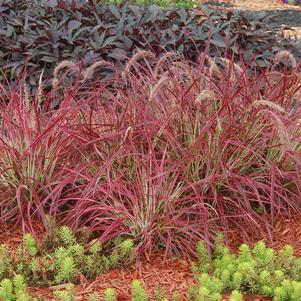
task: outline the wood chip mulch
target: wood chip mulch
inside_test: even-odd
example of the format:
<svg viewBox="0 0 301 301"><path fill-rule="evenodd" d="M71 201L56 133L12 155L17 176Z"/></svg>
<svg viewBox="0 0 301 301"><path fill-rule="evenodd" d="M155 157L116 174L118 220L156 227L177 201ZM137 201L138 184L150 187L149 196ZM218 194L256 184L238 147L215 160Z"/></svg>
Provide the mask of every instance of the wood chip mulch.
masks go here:
<svg viewBox="0 0 301 301"><path fill-rule="evenodd" d="M115 289L118 301L130 301L131 284L134 279L140 280L150 296L152 296L151 300L155 300L156 292L160 290L167 298L172 298L172 293L177 293L179 300L187 300L187 292L189 285L193 284L194 282L191 271L191 267L188 261L180 258L175 260L170 260L164 261L162 252L150 256L149 260L144 259L138 264L130 268L123 268L115 269L107 273L99 275L95 281L89 283L83 276L80 284L76 286L76 301L82 301L87 300L90 294L97 291L101 295L106 288L110 287ZM49 288L30 288L29 291L33 296L38 294L45 298L52 298L54 290L66 288L66 285L59 285Z"/></svg>
<svg viewBox="0 0 301 301"><path fill-rule="evenodd" d="M301 40L301 5L283 4L282 0L222 0L211 1L205 0L200 0L200 4L207 3L215 3L208 6L213 9L231 10L250 11L272 13L278 15L281 28L280 33L284 34L284 36L293 40ZM300 25L293 26L294 22Z"/></svg>
<svg viewBox="0 0 301 301"><path fill-rule="evenodd" d="M131 282L135 279L139 279L143 284L147 291L151 295L151 300L155 300L155 292L160 288L166 297L171 298L171 292L177 292L180 300L187 300L187 290L190 285L194 283L190 263L186 260L182 258L172 259L164 261L164 253L155 253L148 258L144 258L133 267L116 269L98 276L96 280L92 282L88 282L84 277L81 277L81 283L76 286L76 301L85 301L92 292L97 292L102 293L105 288L111 287L115 289L118 294L118 301L126 301L130 299ZM251 244L261 239L265 239L268 245L273 247L278 250L286 244L290 244L294 247L296 255L301 256L301 215L288 219L279 217L273 224L269 236L264 229L248 233L249 236L247 241ZM19 229L15 230L8 228L0 227L0 243L8 243L11 247L19 245L22 239L22 230ZM229 232L229 240L230 246L234 251L247 238L242 235L241 229L235 228ZM54 290L63 288L67 285L61 285L49 288L30 288L29 290L32 295L40 295L44 297L51 298ZM244 300L267 300L257 296L246 296ZM35 230L40 231L40 236L43 231L41 225L35 224Z"/></svg>

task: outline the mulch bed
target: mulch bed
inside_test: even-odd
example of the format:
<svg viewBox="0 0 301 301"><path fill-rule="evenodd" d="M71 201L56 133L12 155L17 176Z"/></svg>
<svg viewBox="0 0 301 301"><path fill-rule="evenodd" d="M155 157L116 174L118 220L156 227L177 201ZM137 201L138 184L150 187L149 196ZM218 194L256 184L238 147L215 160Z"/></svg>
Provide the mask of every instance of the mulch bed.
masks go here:
<svg viewBox="0 0 301 301"><path fill-rule="evenodd" d="M202 0L199 2L203 3L207 3L211 4L212 2L212 7L219 8L217 7L223 8L221 7L240 10L257 11L264 11L291 10L295 10L299 11L301 8L299 5L285 4L280 0L255 0L257 1L251 0L212 0Z"/></svg>
<svg viewBox="0 0 301 301"><path fill-rule="evenodd" d="M210 1L206 0L202 0L201 3L212 3L210 7L214 9L232 10L247 11L257 11L264 12L268 14L277 14L277 21L279 24L279 28L281 28L284 35L292 39L301 40L301 5L284 4L281 0L222 0Z"/></svg>
<svg viewBox="0 0 301 301"><path fill-rule="evenodd" d="M174 260L163 260L164 255L161 253L151 254L149 259L144 258L134 266L130 268L124 268L114 269L107 273L102 274L97 277L95 281L89 283L83 276L80 284L76 285L76 301L82 301L87 300L90 294L94 292L99 292L101 296L105 288L114 288L117 294L118 301L125 301L130 300L131 286L132 280L139 279L148 293L154 298L156 290L160 289L167 297L171 298L173 292L177 292L179 300L187 300L187 292L188 286L194 283L191 271L191 266L187 260L181 258ZM48 288L30 288L29 292L34 296L38 294L45 298L51 298L54 290L66 288L66 285L58 285Z"/></svg>
<svg viewBox="0 0 301 301"><path fill-rule="evenodd" d="M171 299L172 292L176 292L179 296L179 300L187 300L187 288L194 282L191 270L191 264L187 259L180 258L165 260L163 252L153 254L148 258L145 257L133 267L115 269L107 273L98 276L94 282L88 282L83 276L80 284L76 285L76 301L87 300L88 296L93 292L98 292L102 293L105 288L111 287L115 289L118 295L118 301L125 301L130 300L131 281L138 278L155 301L155 291L159 288L163 291L164 295ZM230 247L235 251L240 244L246 240L251 244L261 239L265 239L268 245L273 247L278 250L286 244L290 244L294 247L296 255L301 256L301 216L295 216L289 219L279 217L274 223L269 236L263 227L261 231L249 233L248 241L243 235L241 229L232 229L228 234ZM22 229L13 230L8 227L2 227L0 230L0 243L8 243L10 247L15 247L19 245L22 239ZM54 290L64 288L64 284L50 288L30 288L29 292L33 295L39 294L44 297L51 298ZM35 222L34 228L39 238L44 232L42 226ZM268 300L257 296L246 296L245 300Z"/></svg>

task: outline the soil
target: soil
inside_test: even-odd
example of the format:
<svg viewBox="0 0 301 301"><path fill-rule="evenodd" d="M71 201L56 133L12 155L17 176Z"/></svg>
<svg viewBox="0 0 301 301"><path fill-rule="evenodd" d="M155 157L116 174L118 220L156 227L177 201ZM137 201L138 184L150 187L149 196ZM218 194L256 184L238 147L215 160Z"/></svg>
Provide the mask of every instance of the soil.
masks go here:
<svg viewBox="0 0 301 301"><path fill-rule="evenodd" d="M203 0L202 3L208 3L214 6L226 9L245 11L259 11L264 12L269 15L277 15L277 21L279 24L279 28L283 28L290 27L290 29L285 29L284 32L285 35L293 38L301 39L301 6L285 4L283 4L281 0L225 0L209 1Z"/></svg>
<svg viewBox="0 0 301 301"><path fill-rule="evenodd" d="M173 258L165 261L163 252L153 254L148 258L144 258L133 266L129 268L123 268L115 269L107 273L99 275L95 281L89 282L82 276L80 284L76 285L76 301L85 301L92 292L98 292L101 294L105 288L111 287L115 289L118 295L118 301L126 301L130 300L131 282L135 279L139 279L142 283L151 297L151 300L155 300L156 290L161 289L165 296L172 300L171 292L175 292L179 295L179 300L187 300L187 291L189 286L194 283L193 276L191 272L191 264L188 260L181 258ZM244 237L240 228L235 227L227 233L229 246L233 251L237 251L238 246L243 242L249 242L251 245L260 239L264 239L268 245L278 250L288 243L294 247L296 255L301 256L301 215L292 217L288 219L281 217L274 221L274 225L271 229L270 233L264 230L264 227L260 227L261 231L247 233L249 237ZM0 243L6 243L13 247L18 246L22 240L22 229L13 230L8 227L2 227L0 230ZM33 296L38 294L46 298L51 298L54 290L64 288L64 284L49 288L30 288L29 291ZM40 238L43 234L43 227L36 222L34 229ZM267 300L260 297L261 296L246 296L244 300Z"/></svg>

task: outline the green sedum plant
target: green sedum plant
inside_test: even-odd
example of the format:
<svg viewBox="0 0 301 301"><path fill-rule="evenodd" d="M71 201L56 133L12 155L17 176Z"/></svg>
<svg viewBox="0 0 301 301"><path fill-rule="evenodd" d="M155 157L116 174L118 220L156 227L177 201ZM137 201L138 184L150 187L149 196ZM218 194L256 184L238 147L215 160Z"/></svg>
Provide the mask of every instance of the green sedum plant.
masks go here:
<svg viewBox="0 0 301 301"><path fill-rule="evenodd" d="M4 281L2 287L3 294L9 296L11 291L9 281L16 273L20 275L15 277L13 281L16 288L16 294L21 296L26 284L21 281L26 280L31 285L40 286L61 284L62 283L77 283L81 274L88 279L92 279L102 272L120 265L131 263L133 259L134 245L132 241L128 239L120 239L110 244L110 252L103 250L102 245L96 240L80 243L69 227L61 226L56 229L55 234L50 241L48 236L39 246L35 238L29 233L25 234L22 245L17 248L14 257L8 250L7 246L4 244L0 246L0 280Z"/></svg>
<svg viewBox="0 0 301 301"><path fill-rule="evenodd" d="M37 299L30 296L27 291L27 285L25 280L23 276L16 274L12 279L12 280L8 278L3 279L0 284L0 300L7 301L37 301Z"/></svg>
<svg viewBox="0 0 301 301"><path fill-rule="evenodd" d="M8 248L5 244L1 244L0 247L0 279L4 278L5 277L10 274L11 274L12 270L11 271L12 258L9 253Z"/></svg>
<svg viewBox="0 0 301 301"><path fill-rule="evenodd" d="M24 250L29 256L33 257L37 255L38 251L37 241L35 239L30 233L26 233L24 236L23 240Z"/></svg>
<svg viewBox="0 0 301 301"><path fill-rule="evenodd" d="M148 301L149 299L145 290L142 285L142 283L138 280L134 280L132 283L132 296L131 300L134 301Z"/></svg>
<svg viewBox="0 0 301 301"><path fill-rule="evenodd" d="M287 245L277 253L272 249L267 247L264 241L257 242L252 248L246 244L242 244L239 248L239 254L233 254L221 242L221 237L219 236L217 241L211 266L206 268L207 272L201 272L203 267L194 268L193 272L198 273L198 283L194 289L194 294L192 299L198 300L221 300L222 293L232 291L229 301L243 300L242 293L259 294L262 296L272 298L277 301L281 301L290 300L294 301L301 300L301 273L300 258L295 257L293 247ZM201 266L204 261L204 250L201 243L199 243L196 250L201 250L198 264Z"/></svg>
<svg viewBox="0 0 301 301"><path fill-rule="evenodd" d="M243 296L242 293L236 290L234 290L234 292L233 290L229 299L229 301L241 301L243 300Z"/></svg>
<svg viewBox="0 0 301 301"><path fill-rule="evenodd" d="M88 301L96 301L101 300L99 298L99 294L95 292L93 293L89 296Z"/></svg>
<svg viewBox="0 0 301 301"><path fill-rule="evenodd" d="M13 284L11 280L6 278L2 280L0 284L0 298L7 301L11 301L14 300L13 289Z"/></svg>
<svg viewBox="0 0 301 301"><path fill-rule="evenodd" d="M85 247L68 227L62 226L54 231L55 235L51 239L54 245L49 248L49 237L44 242L39 244L33 236L29 233L24 236L23 243L17 250L14 259L5 244L0 245L0 266L1 270L0 287L0 301L38 301L38 297L31 297L27 291L27 282L34 285L47 285L63 283L69 283L65 289L54 292L54 301L75 301L75 289L74 285L78 280L80 274L91 278L102 271L125 263L133 259L134 244L131 240L118 238L109 243L111 252L105 252L105 248L95 239L85 243ZM294 249L288 244L277 252L271 248L267 247L264 241L259 241L252 247L246 244L241 244L237 254L231 252L224 244L222 234L217 234L215 246L211 256L204 242L197 243L198 261L194 263L193 270L196 282L189 289L188 293L190 301L222 301L225 293L229 296L228 301L243 301L243 294L258 294L264 297L271 298L276 301L301 301L301 260L294 255ZM139 280L132 281L131 301L148 301L150 297ZM117 301L117 292L112 288L106 288L101 299L105 301ZM168 301L164 295L163 290L158 286L155 292L155 299L159 301ZM88 301L95 301L100 300L99 295L95 292L88 297ZM171 300L178 301L178 296L174 293Z"/></svg>
<svg viewBox="0 0 301 301"><path fill-rule="evenodd" d="M15 275L12 279L7 278L3 279L0 284L0 300L3 301L50 301L39 295L37 296L32 296L28 294L26 281L22 275ZM54 297L53 301L75 301L75 288L73 284L68 284L64 290L54 290ZM88 301L95 301L99 299L92 299Z"/></svg>
<svg viewBox="0 0 301 301"><path fill-rule="evenodd" d="M222 243L223 237L220 233L216 240L212 259L204 242L200 242L196 245L200 260L194 264L194 271L197 284L189 289L190 300L199 301L218 301L223 299L223 293L230 292L230 301L238 301L243 300L243 293L256 294L272 298L277 301L291 300L296 301L301 300L301 270L300 259L294 256L294 249L288 245L278 252L270 248L262 241L257 242L252 248L246 244L240 245L238 254L234 254ZM107 267L121 263L124 257L130 257L134 246L132 241L118 239L114 240L115 247L109 255L98 254L102 251L102 245L96 240L91 240L86 251L79 243L70 229L63 227L57 231L58 238L56 240L57 245L52 253L43 258L47 262L47 256L53 259L49 271L56 271L54 283L75 282L78 273L93 267L93 263L101 262ZM2 279L0 287L0 296L4 301L17 300L31 300L26 291L26 284L24 276L16 275L12 280L8 278ZM41 261L42 248L37 248L37 243L33 237L27 234L19 253L26 256L22 268L26 270L26 257L33 258L30 269L38 273L37 267ZM148 301L149 297L139 280L133 280L132 285L132 301ZM65 291L55 291L55 300L69 301L74 300L74 286L70 285ZM115 301L117 297L115 290L108 287L104 292L103 297L104 301ZM163 293L159 288L156 293L156 300L165 300ZM99 296L95 293L89 296L90 301L98 300ZM82 257L86 258L79 265L75 263ZM2 254L7 253L6 248L1 246Z"/></svg>
<svg viewBox="0 0 301 301"><path fill-rule="evenodd" d="M105 288L104 295L104 301L116 301L117 299L116 293L114 289L112 288L107 288L106 290Z"/></svg>
<svg viewBox="0 0 301 301"><path fill-rule="evenodd" d="M69 227L65 226L61 226L63 227L59 227L57 233L58 238L61 243L62 244L69 247L76 243L76 238L72 231Z"/></svg>
<svg viewBox="0 0 301 301"><path fill-rule="evenodd" d="M75 297L75 288L73 284L69 284L66 288L65 290L59 291L55 291L54 294L55 301L74 301Z"/></svg>

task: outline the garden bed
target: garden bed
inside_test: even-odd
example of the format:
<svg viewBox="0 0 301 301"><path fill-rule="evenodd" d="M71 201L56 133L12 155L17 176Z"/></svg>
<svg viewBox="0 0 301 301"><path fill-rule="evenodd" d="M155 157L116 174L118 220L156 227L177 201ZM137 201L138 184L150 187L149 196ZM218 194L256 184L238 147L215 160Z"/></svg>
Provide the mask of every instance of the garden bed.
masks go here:
<svg viewBox="0 0 301 301"><path fill-rule="evenodd" d="M269 15L276 15L279 26L283 31L285 35L293 39L301 40L301 7L298 5L287 4L283 4L280 0L255 1L245 0L223 0L215 3L219 5L212 4L212 7L219 9L233 10L265 13ZM214 1L209 1L209 3L214 3Z"/></svg>
<svg viewBox="0 0 301 301"><path fill-rule="evenodd" d="M136 279L140 280L152 300L158 300L160 294L172 300L176 295L179 301L189 300L188 294L189 288L195 281L191 268L191 261L182 257L180 258L166 258L163 250L149 255L144 255L135 262L132 267L114 269L107 273L101 274L93 281L89 281L82 276L79 284L75 288L76 294L75 301L84 301L88 300L91 294L96 292L102 295L105 289L109 287L115 289L118 301L126 301L131 300L131 291L132 281ZM249 233L249 237L243 237L240 228L233 229L227 233L229 245L234 252L238 252L238 248L241 243L248 242L251 246L260 239L264 239L268 245L278 250L289 244L294 248L296 256L301 256L301 216L294 216L288 220L280 217L275 220L271 233L272 239L264 231ZM12 230L11 226L0 230L0 243L8 244L12 248L16 248L22 243L23 237L21 229ZM28 291L34 296L39 296L46 299L52 298L54 290L62 290L68 286L65 284L55 286L48 288L39 288L29 287ZM37 236L41 238L45 235L42 224L41 226L38 222L34 224L34 229ZM244 300L270 300L272 299L256 295L245 295ZM229 295L224 295L225 300L229 299Z"/></svg>
<svg viewBox="0 0 301 301"><path fill-rule="evenodd" d="M105 4L94 1L49 1L28 6L26 2L3 0L0 5L0 107L0 301L45 301L52 297L57 301L149 301L219 301L223 299L236 301L255 300L301 301L301 118L301 50L299 36L295 40L282 35L283 26L300 27L301 8L282 4L275 1L234 1L218 2L195 10L155 5ZM190 6L193 2L182 2L178 6ZM275 12L279 18L269 18Z"/></svg>

